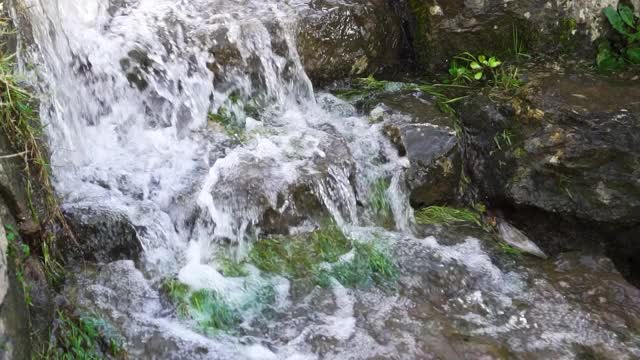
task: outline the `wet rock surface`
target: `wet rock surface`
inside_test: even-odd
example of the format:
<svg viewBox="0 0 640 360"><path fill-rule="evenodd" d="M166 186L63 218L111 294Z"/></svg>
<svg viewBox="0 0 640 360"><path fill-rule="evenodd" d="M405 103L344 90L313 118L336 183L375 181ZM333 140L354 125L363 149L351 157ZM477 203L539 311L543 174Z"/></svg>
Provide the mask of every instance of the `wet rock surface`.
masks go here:
<svg viewBox="0 0 640 360"><path fill-rule="evenodd" d="M399 280L387 287L348 289L336 283L330 288L314 287L299 292L294 282L286 301L268 305L236 329L237 341L220 334L216 344L188 328L168 330L171 313L163 313L158 292L154 291L130 261L119 261L93 270L87 269L66 289L66 296L79 304L83 310L104 315L125 336L131 354L145 358L160 356L167 358L253 358L251 354L259 354L265 358L287 357L292 354L312 353L327 359L392 357L402 353L401 358L423 358L502 359L506 357L541 359L552 357L576 358L588 354L605 359L633 359L640 355L640 311L640 292L623 279L607 258L567 253L552 260L536 260L503 253L490 239L482 240L461 235L448 245L442 245L435 237L409 238L385 232L391 242L392 253L400 272ZM246 346L256 352L235 353ZM276 349L276 353L262 352L265 348ZM256 336L263 339L258 345L254 342Z"/></svg>
<svg viewBox="0 0 640 360"><path fill-rule="evenodd" d="M592 43L603 31L602 9L608 5L616 5L618 1L603 2L599 1L567 2L545 2L529 0L504 1L500 0L476 1L453 0L447 1L418 0L409 0L415 21L415 47L424 64L428 66L437 66L443 64L462 52L501 54L513 53L515 30L523 51L531 53L561 53L585 56L594 52Z"/></svg>
<svg viewBox="0 0 640 360"><path fill-rule="evenodd" d="M350 77L365 76L402 63L401 55L404 49L404 36L401 17L397 15L391 2L383 0L357 0L351 1L315 0L310 2L310 9L303 11L299 24L297 45L306 71L315 84L321 85L331 81Z"/></svg>
<svg viewBox="0 0 640 360"><path fill-rule="evenodd" d="M406 174L411 203L413 207L421 207L438 204L453 202L455 199L460 178L461 160L457 138L453 129L446 127L441 127L429 123L413 124L394 122L385 125L385 132L397 147L401 156L406 156L409 162L409 168Z"/></svg>
<svg viewBox="0 0 640 360"><path fill-rule="evenodd" d="M610 254L623 273L635 282L640 252L636 241L640 219L640 188L637 180L640 145L639 128L640 92L633 82L568 71L564 73L532 73L528 84L521 88L513 98L503 98L480 95L466 100L459 111L462 126L466 168L473 183L480 189L481 199L494 206L507 208L506 212L527 234L537 234L538 244L551 253L568 250L604 251Z"/></svg>
<svg viewBox="0 0 640 360"><path fill-rule="evenodd" d="M66 211L66 217L76 237L79 246L65 246L65 256L71 259L87 261L97 263L108 263L112 261L125 259L138 261L142 253L142 245L138 237L137 230L125 215L98 208L71 208ZM66 239L67 243L74 240Z"/></svg>
<svg viewBox="0 0 640 360"><path fill-rule="evenodd" d="M408 160L407 170L405 180L410 196L411 205L416 208L439 204L453 203L457 198L459 182L460 184L462 163L459 142L453 127L454 121L452 117L443 113L438 107L437 100L432 96L416 91L391 91L354 99L355 107L369 113L369 120L373 122L383 121L382 131L398 151L398 155Z"/></svg>
<svg viewBox="0 0 640 360"><path fill-rule="evenodd" d="M640 221L640 188L637 181L640 146L639 130L640 92L633 83L587 75L543 75L536 75L530 83L520 90L515 98L496 102L485 96L473 97L460 108L460 117L464 132L466 163L474 182L478 184L487 198L495 202L507 202L520 206L532 206L549 212L572 216L591 221L621 224L632 224Z"/></svg>

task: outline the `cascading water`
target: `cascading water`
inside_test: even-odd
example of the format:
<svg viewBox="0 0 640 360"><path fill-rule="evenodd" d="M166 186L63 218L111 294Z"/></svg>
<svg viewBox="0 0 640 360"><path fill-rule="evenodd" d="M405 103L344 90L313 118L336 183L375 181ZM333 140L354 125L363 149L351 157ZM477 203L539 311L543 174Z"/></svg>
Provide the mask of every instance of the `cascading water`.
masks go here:
<svg viewBox="0 0 640 360"><path fill-rule="evenodd" d="M41 113L50 142L56 188L69 212L81 213L87 209L125 215L135 228L145 250L137 269L127 261L107 265L91 280L79 280L90 294L83 305L105 314L121 329L132 357L161 358L388 358L455 358L463 337L475 337L477 354L524 353L575 356L577 346L594 347L621 357L639 356L638 337L621 338L586 309L567 298L547 279L534 280L539 273L514 266L500 270L473 237L451 246L440 245L433 237L416 237L402 180L405 161L382 135L381 124L371 124L350 105L328 94L315 94L297 54L294 30L306 0L24 0L15 7L27 14L35 43L22 56L23 63L38 64L32 74L42 93ZM399 292L348 290L333 279L329 291L317 288L304 296L291 295L292 284L281 276L267 276L250 266L245 277L226 277L219 271L217 254L227 248L240 260L268 226L265 214L270 212L290 233L305 232L316 226L322 214L328 214L352 238L363 241L387 237L403 273ZM231 335L220 333L206 336L194 325L170 312L158 294L158 284L173 276L194 289L212 289L243 311L241 329ZM391 179L387 195L396 225L395 232L375 227L367 204L376 180ZM252 304L265 288L273 289L272 317L260 313L265 308ZM555 295L554 302L536 304L545 292ZM310 211L307 202L320 204Z"/></svg>

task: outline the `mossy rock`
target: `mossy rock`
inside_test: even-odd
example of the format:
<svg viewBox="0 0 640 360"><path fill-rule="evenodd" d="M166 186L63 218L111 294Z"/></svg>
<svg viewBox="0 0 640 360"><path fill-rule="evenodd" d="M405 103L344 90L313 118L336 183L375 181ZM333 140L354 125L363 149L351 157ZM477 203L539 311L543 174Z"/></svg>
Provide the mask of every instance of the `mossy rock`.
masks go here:
<svg viewBox="0 0 640 360"><path fill-rule="evenodd" d="M413 38L415 51L422 65L428 68L440 69L453 57L464 52L476 53L503 57L525 53L532 55L565 53L578 55L593 54L593 47L590 33L601 28L599 17L601 9L598 5L590 4L583 14L571 4L551 5L535 0L495 1L471 1L457 0L438 2L431 0L409 0L412 17ZM584 15L579 22L577 19L580 14Z"/></svg>
<svg viewBox="0 0 640 360"><path fill-rule="evenodd" d="M637 181L640 169L640 102L628 100L640 98L640 91L634 83L583 73L577 74L531 73L529 84L520 89L514 97L496 101L482 95L466 100L459 112L463 129L463 141L466 155L465 162L473 180L487 198L494 202L525 206L596 222L622 224L640 223L640 186Z"/></svg>

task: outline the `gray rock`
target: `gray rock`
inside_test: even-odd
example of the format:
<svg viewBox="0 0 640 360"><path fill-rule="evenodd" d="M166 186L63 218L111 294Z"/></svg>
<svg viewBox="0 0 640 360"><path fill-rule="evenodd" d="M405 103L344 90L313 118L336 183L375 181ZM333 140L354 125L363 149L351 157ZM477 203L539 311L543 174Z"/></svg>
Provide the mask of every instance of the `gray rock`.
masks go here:
<svg viewBox="0 0 640 360"><path fill-rule="evenodd" d="M139 239L135 228L124 214L120 214L98 208L87 207L66 209L65 214L78 242L80 242L79 246L69 243L64 248L64 254L69 258L77 260L81 259L97 263L107 263L117 260L139 260L142 250L142 245Z"/></svg>
<svg viewBox="0 0 640 360"><path fill-rule="evenodd" d="M547 255L532 241L521 231L514 226L503 220L499 219L497 224L499 233L504 242L525 253L533 255L541 258L546 259Z"/></svg>
<svg viewBox="0 0 640 360"><path fill-rule="evenodd" d="M530 54L549 53L590 54L594 52L592 42L603 33L603 25L606 21L602 15L602 9L609 5L617 5L617 0L607 1L591 0L579 1L549 2L533 0L449 0L445 1L427 0L409 0L415 20L415 48L425 65L436 65L443 64L462 52L501 54L513 53L514 43L514 29L518 29L518 40L525 46L524 50ZM639 4L634 0L637 9Z"/></svg>
<svg viewBox="0 0 640 360"><path fill-rule="evenodd" d="M315 84L323 84L334 80L356 76L366 76L384 68L400 64L402 59L403 42L402 18L395 14L392 4L384 0L355 0L347 1L325 0L313 0L309 9L303 12L298 31L298 49L307 73Z"/></svg>
<svg viewBox="0 0 640 360"><path fill-rule="evenodd" d="M406 156L409 162L406 179L412 206L421 207L437 204L450 203L456 200L461 176L460 172L462 167L459 143L454 130L450 127L452 120L438 110L435 100L425 95L413 92L386 94L375 98L381 103L375 108L383 108L388 110L382 116L385 120L383 128L385 134L398 150L399 156Z"/></svg>
<svg viewBox="0 0 640 360"><path fill-rule="evenodd" d="M531 74L531 82L520 90L515 98L496 103L483 96L476 97L465 102L459 112L464 130L465 161L472 178L489 201L495 203L506 202L519 206L529 206L549 212L571 216L590 221L619 224L631 224L640 222L640 184L637 180L640 173L640 90L634 83L584 74L578 75L543 74Z"/></svg>
<svg viewBox="0 0 640 360"><path fill-rule="evenodd" d="M232 160L218 164L214 169L217 174L217 180L211 189L213 204L225 204L225 209L216 209L234 216L235 227L239 229L248 225L250 230L259 229L264 234L288 234L289 227L299 225L305 220L320 220L328 215L328 201L334 202L335 210L348 217L355 208L355 197L352 204L339 201L349 197L334 193L345 190L353 192L351 179L355 174L355 165L345 139L336 134L332 127L321 130L309 130L304 134L290 138L286 137L276 140L280 144L277 152L265 154L255 149L239 149L237 154L227 157ZM288 158L289 163L281 161L283 157ZM237 235L234 231L229 237ZM201 214L207 217L211 214Z"/></svg>

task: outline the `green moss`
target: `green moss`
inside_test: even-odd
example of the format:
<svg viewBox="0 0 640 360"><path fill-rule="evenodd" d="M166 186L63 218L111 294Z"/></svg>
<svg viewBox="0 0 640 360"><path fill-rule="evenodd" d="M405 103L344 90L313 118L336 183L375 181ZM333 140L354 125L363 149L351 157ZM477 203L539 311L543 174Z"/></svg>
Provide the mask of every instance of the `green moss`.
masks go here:
<svg viewBox="0 0 640 360"><path fill-rule="evenodd" d="M520 148L516 148L513 152L513 155L516 159L520 159L526 156L526 152L523 148L519 147Z"/></svg>
<svg viewBox="0 0 640 360"><path fill-rule="evenodd" d="M559 21L559 37L560 43L564 46L573 46L573 41L572 41L577 30L577 21L572 18L564 18Z"/></svg>
<svg viewBox="0 0 640 360"><path fill-rule="evenodd" d="M244 277L248 276L248 272L244 268L244 262L239 262L235 260L225 256L220 258L219 261L220 265L219 270L224 276L231 277Z"/></svg>
<svg viewBox="0 0 640 360"><path fill-rule="evenodd" d="M414 42L414 47L421 63L427 65L429 61L431 54L429 38L428 38L430 31L430 20L429 3L424 0L409 0L409 6L416 20L416 28Z"/></svg>
<svg viewBox="0 0 640 360"><path fill-rule="evenodd" d="M435 206L431 206L418 211L415 213L416 221L420 224L435 224L452 225L468 223L477 225L482 227L483 226L480 215L475 211L468 209L460 209L448 207Z"/></svg>
<svg viewBox="0 0 640 360"><path fill-rule="evenodd" d="M351 261L340 263L336 265L327 273L321 274L319 284L326 284L327 274L333 277L344 286L354 288L366 288L374 285L383 286L391 282L397 278L398 272L396 265L386 254L372 244L363 244L357 243L354 247L354 256Z"/></svg>
<svg viewBox="0 0 640 360"><path fill-rule="evenodd" d="M315 266L323 262L335 262L342 255L350 250L350 242L335 223L329 223L324 225L319 229L309 234L292 236L275 236L260 240L254 244L249 254L250 261L262 271L273 273L295 278L307 277L313 273Z"/></svg>
<svg viewBox="0 0 640 360"><path fill-rule="evenodd" d="M387 191L390 185L390 181L384 178L380 178L371 184L371 194L369 199L369 203L377 221L383 226L389 229L394 227L394 221L391 206L387 195Z"/></svg>
<svg viewBox="0 0 640 360"><path fill-rule="evenodd" d="M252 260L257 267L264 271L281 274L295 280L303 287L317 285L329 287L333 279L348 287L357 288L386 285L397 277L397 268L393 261L376 245L372 243L364 244L350 242L335 224L331 223L310 234L287 238L281 237L277 239L269 238L256 243L250 254ZM351 260L342 262L341 257L353 250L353 256Z"/></svg>
<svg viewBox="0 0 640 360"><path fill-rule="evenodd" d="M191 308L190 312L192 317L205 332L214 332L220 330L230 330L240 322L240 317L236 310L231 307L215 290L200 290L191 294L189 301Z"/></svg>

